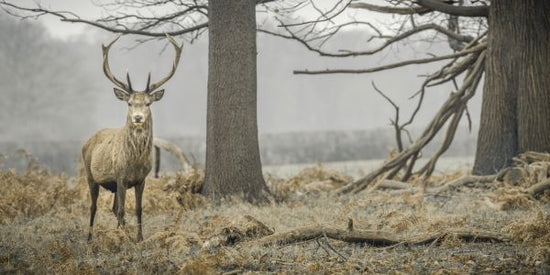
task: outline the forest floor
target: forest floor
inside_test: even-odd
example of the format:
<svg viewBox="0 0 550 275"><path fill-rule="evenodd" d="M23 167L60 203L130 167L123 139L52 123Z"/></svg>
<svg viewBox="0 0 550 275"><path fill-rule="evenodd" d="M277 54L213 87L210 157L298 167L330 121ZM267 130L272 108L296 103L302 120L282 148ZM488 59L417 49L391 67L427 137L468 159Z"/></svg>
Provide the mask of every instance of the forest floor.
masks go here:
<svg viewBox="0 0 550 275"><path fill-rule="evenodd" d="M203 171L196 170L164 176L160 179L148 178L144 196L144 241L136 242L133 189L127 193L126 228L117 230L115 217L110 210L113 196L109 191L101 189L93 241L87 242L89 211L88 186L82 178L51 173L35 165L22 173L0 171L0 273L134 274L169 273L194 274L280 274L429 273L446 274L514 272L548 274L550 270L550 191L535 198L524 193L525 183L512 184L498 181L434 193L424 192L422 188L408 190L376 190L372 192L341 196L330 195L330 191L351 180L349 176L319 165L305 169L293 177L282 179L266 176L266 180L279 202L257 207L237 200L215 204L194 193L203 179ZM362 233L397 238L397 243L351 239L338 240L338 235ZM436 186L463 176L460 172L431 177L427 185ZM421 243L415 242L428 236L437 236L432 240ZM322 234L301 236L315 230ZM458 232L467 232L469 238ZM495 238L486 238L487 233Z"/></svg>

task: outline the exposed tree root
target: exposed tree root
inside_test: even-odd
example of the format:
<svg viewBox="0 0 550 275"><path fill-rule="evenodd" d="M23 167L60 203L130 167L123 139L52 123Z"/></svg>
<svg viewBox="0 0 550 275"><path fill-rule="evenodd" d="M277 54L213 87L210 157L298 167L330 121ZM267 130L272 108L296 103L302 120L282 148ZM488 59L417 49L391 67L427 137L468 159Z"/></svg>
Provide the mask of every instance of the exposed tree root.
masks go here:
<svg viewBox="0 0 550 275"><path fill-rule="evenodd" d="M521 162L530 163L542 161L545 162L550 162L550 155L549 153L545 153L532 151L528 151L519 155L519 156L513 159L517 162Z"/></svg>
<svg viewBox="0 0 550 275"><path fill-rule="evenodd" d="M437 233L426 236L422 236L415 238L407 239L403 239L391 233L381 231L361 230L354 230L352 231L322 226L314 225L299 228L286 232L270 235L256 241L262 246L275 245L286 245L313 240L324 237L349 243L363 243L375 246L385 247L399 244L412 245L422 245L435 243L439 243L447 236L451 236L469 242L505 242L510 239L503 235L487 232L460 231Z"/></svg>
<svg viewBox="0 0 550 275"><path fill-rule="evenodd" d="M473 176L466 176L450 182L441 186L430 188L429 191L435 193L440 193L470 184L477 183L487 183L492 182L497 179L496 175L479 176L475 176L471 175Z"/></svg>
<svg viewBox="0 0 550 275"><path fill-rule="evenodd" d="M449 98L443 105L420 137L411 145L400 152L380 167L376 169L362 178L343 187L336 191L337 194L356 193L360 192L368 188L367 193L377 188L381 181L373 184L379 177L387 178L384 174L388 173L393 177L399 170L404 169L407 171L405 175L402 179L405 181L411 176L412 171L412 167L423 149L450 120L445 140L436 154L430 158L428 164L418 171L416 174L425 178L431 176L438 158L447 150L452 140L460 119L465 111L466 105L468 101L474 94L483 73L483 67L485 56L485 52L480 53L472 67L468 72L462 86L457 92L452 94ZM444 75L441 71L426 79L419 93L422 99L426 87L431 81L439 79Z"/></svg>
<svg viewBox="0 0 550 275"><path fill-rule="evenodd" d="M528 194L534 197L539 194L543 193L545 190L550 189L550 179L546 179L541 182L536 184L532 186L526 190Z"/></svg>
<svg viewBox="0 0 550 275"><path fill-rule="evenodd" d="M508 168L502 170L497 174L492 175L478 176L471 175L460 178L440 186L425 189L425 193L441 193L464 186L477 183L490 183L496 180L502 180L504 176L509 170ZM393 180L383 179L374 184L371 188L373 190L377 189L378 190L383 189L395 191L409 192L413 193L421 190L421 188L412 186L405 182ZM534 195L538 194L549 188L550 188L550 179L540 183L529 188L528 193Z"/></svg>
<svg viewBox="0 0 550 275"><path fill-rule="evenodd" d="M450 190L455 189L459 187L475 183L488 183L492 182L496 180L501 180L508 170L509 169L503 169L497 174L491 175L479 176L471 175L460 178L450 182L444 185L428 189L429 192L437 193L441 193Z"/></svg>

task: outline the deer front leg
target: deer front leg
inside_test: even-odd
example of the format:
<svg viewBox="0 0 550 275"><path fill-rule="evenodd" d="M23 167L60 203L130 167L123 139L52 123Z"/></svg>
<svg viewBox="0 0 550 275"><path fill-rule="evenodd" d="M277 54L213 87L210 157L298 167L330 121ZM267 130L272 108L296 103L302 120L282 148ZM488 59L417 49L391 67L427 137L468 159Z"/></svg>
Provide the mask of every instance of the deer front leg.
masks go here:
<svg viewBox="0 0 550 275"><path fill-rule="evenodd" d="M88 178L88 182L90 191L91 202L90 213L90 224L88 237L88 241L92 241L93 226L97 208L97 201L99 193L99 185L92 180L92 179Z"/></svg>
<svg viewBox="0 0 550 275"><path fill-rule="evenodd" d="M142 227L142 199L145 181L143 180L142 182L138 183L135 187L136 210L137 223L138 225L137 240L138 242L143 240Z"/></svg>
<svg viewBox="0 0 550 275"><path fill-rule="evenodd" d="M127 186L124 180L121 179L117 181L117 193L116 191L117 202L116 207L117 205L117 212L118 228L123 227L125 224L124 216L125 214L125 198Z"/></svg>

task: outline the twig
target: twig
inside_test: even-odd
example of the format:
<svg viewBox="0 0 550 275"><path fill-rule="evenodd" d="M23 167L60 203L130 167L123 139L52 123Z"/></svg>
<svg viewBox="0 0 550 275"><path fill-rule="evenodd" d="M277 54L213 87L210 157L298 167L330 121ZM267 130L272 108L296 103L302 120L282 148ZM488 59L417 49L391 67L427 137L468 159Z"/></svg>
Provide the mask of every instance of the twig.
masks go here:
<svg viewBox="0 0 550 275"><path fill-rule="evenodd" d="M374 80L370 83L375 90L377 92L393 106L395 110L395 118L392 120L390 120L394 128L397 146L398 152L402 152L403 150L402 133L401 135L402 130L401 126L399 124L399 112L400 110L398 106L386 95L375 85Z"/></svg>
<svg viewBox="0 0 550 275"><path fill-rule="evenodd" d="M323 232L323 234L325 241L326 245L335 253L339 256L345 261L349 260L348 259L348 258L339 252L334 248L330 245L329 240L325 232Z"/></svg>
<svg viewBox="0 0 550 275"><path fill-rule="evenodd" d="M327 255L328 256L330 256L330 251L322 245L322 243L318 240L320 239L315 239L316 242L318 246L315 251L315 252L319 250L318 249L319 247L323 249Z"/></svg>

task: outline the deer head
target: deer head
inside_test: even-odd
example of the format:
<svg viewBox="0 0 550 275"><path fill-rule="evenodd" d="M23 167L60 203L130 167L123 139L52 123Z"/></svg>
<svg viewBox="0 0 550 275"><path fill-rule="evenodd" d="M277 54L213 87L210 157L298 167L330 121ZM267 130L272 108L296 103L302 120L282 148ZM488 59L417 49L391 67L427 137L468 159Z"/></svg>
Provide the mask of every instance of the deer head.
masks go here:
<svg viewBox="0 0 550 275"><path fill-rule="evenodd" d="M106 76L116 87L114 87L114 93L117 98L128 103L127 123L130 127L139 131L143 130L143 128L151 124L151 111L149 106L154 102L160 100L164 94L164 89L157 90L171 78L174 74L178 65L183 46L178 46L177 42L172 37L167 34L166 36L169 41L175 48L176 54L172 69L167 76L152 84L150 83L151 79L151 73L148 74L147 83L146 87L144 91L138 91L133 89L129 74L128 72L126 76L126 83L116 78L112 73L109 65L108 56L110 48L120 37L119 36L106 46L102 45L103 53L103 69Z"/></svg>

